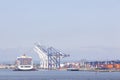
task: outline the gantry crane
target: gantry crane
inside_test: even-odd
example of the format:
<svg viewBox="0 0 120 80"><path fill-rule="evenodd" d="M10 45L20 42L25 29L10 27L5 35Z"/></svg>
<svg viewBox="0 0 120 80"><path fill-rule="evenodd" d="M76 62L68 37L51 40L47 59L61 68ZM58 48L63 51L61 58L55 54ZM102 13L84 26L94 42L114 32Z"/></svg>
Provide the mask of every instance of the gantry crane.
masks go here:
<svg viewBox="0 0 120 80"><path fill-rule="evenodd" d="M61 59L67 57L69 57L69 55L61 52L61 51L58 50L52 47L45 48L39 44L37 44L39 43L35 44L34 51L37 52L38 56L39 54L40 62L40 67L44 69L50 69L48 70L55 69L59 69L60 67Z"/></svg>

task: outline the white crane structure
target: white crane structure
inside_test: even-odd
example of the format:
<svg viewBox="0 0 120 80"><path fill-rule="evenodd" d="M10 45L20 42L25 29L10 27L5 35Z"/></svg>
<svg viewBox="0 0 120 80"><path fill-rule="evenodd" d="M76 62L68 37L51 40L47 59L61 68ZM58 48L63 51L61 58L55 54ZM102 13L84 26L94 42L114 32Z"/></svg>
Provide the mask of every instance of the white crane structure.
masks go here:
<svg viewBox="0 0 120 80"><path fill-rule="evenodd" d="M38 55L40 59L40 68L45 69L49 68L48 67L48 58L47 53L43 50L39 44L36 44L34 48L34 50Z"/></svg>

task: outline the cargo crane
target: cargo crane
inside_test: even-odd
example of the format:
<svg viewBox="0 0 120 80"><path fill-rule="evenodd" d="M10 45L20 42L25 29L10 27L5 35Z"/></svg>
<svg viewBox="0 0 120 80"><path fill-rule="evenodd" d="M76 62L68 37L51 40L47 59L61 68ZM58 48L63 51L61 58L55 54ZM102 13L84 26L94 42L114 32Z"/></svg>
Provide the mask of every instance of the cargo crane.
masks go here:
<svg viewBox="0 0 120 80"><path fill-rule="evenodd" d="M34 50L38 55L40 59L40 68L45 69L49 68L48 67L48 60L47 51L46 53L45 49L41 48L43 47L38 44L35 44Z"/></svg>
<svg viewBox="0 0 120 80"><path fill-rule="evenodd" d="M60 63L62 58L69 57L69 55L67 54L65 54L58 50L52 47L45 48L39 44L35 44L35 46L34 51L37 52L38 56L39 54L40 62L40 67L44 69L50 69L48 70L55 69L59 69L60 67Z"/></svg>
<svg viewBox="0 0 120 80"><path fill-rule="evenodd" d="M52 47L50 47L47 49L48 53L48 69L59 69L60 67L60 63L62 58L67 57L69 57L69 55L65 54L58 50Z"/></svg>

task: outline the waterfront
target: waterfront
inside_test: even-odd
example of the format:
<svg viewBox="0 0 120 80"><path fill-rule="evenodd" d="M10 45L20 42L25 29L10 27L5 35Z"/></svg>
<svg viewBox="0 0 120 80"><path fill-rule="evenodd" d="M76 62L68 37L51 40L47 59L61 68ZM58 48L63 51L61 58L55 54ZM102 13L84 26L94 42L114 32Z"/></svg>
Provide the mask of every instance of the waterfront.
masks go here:
<svg viewBox="0 0 120 80"><path fill-rule="evenodd" d="M119 77L120 72L93 72L77 71L61 71L53 70L47 71L47 70L31 71L14 71L7 69L1 69L0 72L0 80L120 80L120 75Z"/></svg>

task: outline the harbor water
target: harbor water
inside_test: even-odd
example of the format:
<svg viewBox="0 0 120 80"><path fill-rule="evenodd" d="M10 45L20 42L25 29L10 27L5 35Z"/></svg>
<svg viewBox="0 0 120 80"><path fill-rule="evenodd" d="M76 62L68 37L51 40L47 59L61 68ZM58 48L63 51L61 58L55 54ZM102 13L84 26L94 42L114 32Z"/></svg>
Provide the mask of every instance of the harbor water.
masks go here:
<svg viewBox="0 0 120 80"><path fill-rule="evenodd" d="M61 71L53 70L49 71L45 70L33 71L14 71L6 69L1 69L0 72L0 80L120 80L120 72L95 72L79 71Z"/></svg>

